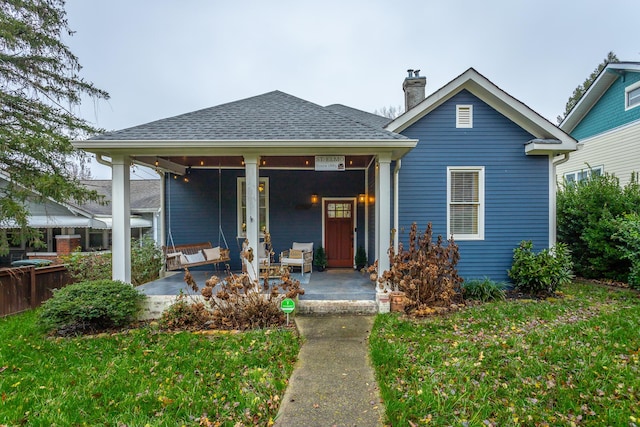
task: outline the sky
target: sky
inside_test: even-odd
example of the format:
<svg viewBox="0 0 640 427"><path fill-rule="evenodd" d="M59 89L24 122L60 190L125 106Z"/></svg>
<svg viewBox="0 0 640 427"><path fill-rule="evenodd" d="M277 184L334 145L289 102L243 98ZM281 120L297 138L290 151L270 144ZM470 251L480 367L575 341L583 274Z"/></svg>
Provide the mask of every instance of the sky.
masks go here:
<svg viewBox="0 0 640 427"><path fill-rule="evenodd" d="M110 100L86 100L77 113L101 129L116 130L277 90L323 106L337 103L370 112L387 107L404 107L402 84L408 69L419 69L427 79L427 96L472 66L492 82L555 124L572 92L612 50L621 61L640 61L639 25L640 0L442 0L385 1L381 0L270 0L66 0L67 22L75 34L63 40L83 65L81 76L110 94ZM110 169L96 165L92 169L94 179L110 179ZM137 167L131 178L156 178L156 173Z"/></svg>

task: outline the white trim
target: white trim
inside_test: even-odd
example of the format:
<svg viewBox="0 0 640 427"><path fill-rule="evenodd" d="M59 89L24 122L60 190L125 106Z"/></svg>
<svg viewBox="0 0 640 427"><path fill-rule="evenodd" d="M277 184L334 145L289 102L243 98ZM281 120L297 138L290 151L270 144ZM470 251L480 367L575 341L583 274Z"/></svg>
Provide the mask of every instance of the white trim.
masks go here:
<svg viewBox="0 0 640 427"><path fill-rule="evenodd" d="M246 237L246 230L242 231L242 203L246 200L242 198L242 184L246 184L246 177L239 176L237 179L237 184L236 188L237 196L236 214L237 226L236 237ZM265 201L265 225L267 232L270 226L269 215L269 177L258 177L259 185L264 183ZM260 230L259 236L264 236L263 230ZM260 207L258 202L258 212L260 212ZM258 196L260 193L258 190Z"/></svg>
<svg viewBox="0 0 640 427"><path fill-rule="evenodd" d="M322 197L320 201L321 203L322 227L322 246L326 253L325 230L325 212L325 201L352 201L352 210L351 214L352 218L352 228L351 230L354 236L353 241L353 257L352 261L354 269L355 267L355 256L357 249L357 232L358 202L357 197Z"/></svg>
<svg viewBox="0 0 640 427"><path fill-rule="evenodd" d="M447 236L459 241L464 240L484 240L485 228L485 166L447 166L447 177L446 181L447 185L447 199L446 203L447 215ZM451 195L451 172L474 172L478 173L478 219L478 232L475 234L455 234L451 233L451 219L450 215Z"/></svg>
<svg viewBox="0 0 640 427"><path fill-rule="evenodd" d="M549 202L549 236L548 247L551 248L556 244L557 238L557 213L556 194L557 190L556 177L556 163L554 163L554 155L550 154L549 157L549 165L548 169L549 173L548 191L549 195L548 204ZM563 161L567 162L568 158ZM568 157L568 154L564 155Z"/></svg>
<svg viewBox="0 0 640 427"><path fill-rule="evenodd" d="M625 111L635 108L640 106L640 98L639 98L637 103L633 105L629 105L629 96L630 92L635 91L640 89L640 81L637 82L627 87L625 87ZM640 96L640 92L638 95Z"/></svg>
<svg viewBox="0 0 640 427"><path fill-rule="evenodd" d="M473 128L473 104L466 104L464 105L456 105L456 128Z"/></svg>
<svg viewBox="0 0 640 427"><path fill-rule="evenodd" d="M92 153L99 153L104 155L129 154L135 152L135 156L211 156L215 155L234 156L241 156L246 155L248 151L259 152L262 156L277 155L281 154L289 156L304 155L334 155L338 153L346 155L367 155L389 149L393 160L400 158L417 146L418 139L399 139L377 140L345 139L337 140L333 139L319 140L81 140L71 141L74 147Z"/></svg>
<svg viewBox="0 0 640 427"><path fill-rule="evenodd" d="M112 279L122 281L126 283L131 283L131 235L130 212L130 158L127 156L112 156L112 199L111 203L113 224L112 225Z"/></svg>
<svg viewBox="0 0 640 427"><path fill-rule="evenodd" d="M256 254L259 242L259 202L258 198L259 174L259 167L260 157L257 155L244 155L245 168L246 190L245 202L247 223L246 226L246 238L249 248L252 248ZM254 256L252 261L245 259L242 260L245 266L250 279L257 287L257 279L259 272L258 256Z"/></svg>
<svg viewBox="0 0 640 427"><path fill-rule="evenodd" d="M379 169L378 174L378 190L376 193L376 204L378 215L376 228L379 230L378 251L379 256L378 261L378 272L380 276L390 269L390 261L388 255L388 251L390 243L391 223L391 171L390 167L391 161L391 157L389 153L377 153Z"/></svg>

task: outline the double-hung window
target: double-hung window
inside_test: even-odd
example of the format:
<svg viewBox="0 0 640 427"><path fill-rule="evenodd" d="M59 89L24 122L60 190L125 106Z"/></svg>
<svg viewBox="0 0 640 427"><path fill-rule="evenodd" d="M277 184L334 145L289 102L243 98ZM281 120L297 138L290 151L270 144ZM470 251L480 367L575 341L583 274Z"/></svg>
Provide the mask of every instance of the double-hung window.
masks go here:
<svg viewBox="0 0 640 427"><path fill-rule="evenodd" d="M453 236L455 240L484 240L484 167L447 167L447 198L448 202L447 223L448 237Z"/></svg>
<svg viewBox="0 0 640 427"><path fill-rule="evenodd" d="M640 81L626 88L625 89L625 109L629 110L628 109L640 106Z"/></svg>
<svg viewBox="0 0 640 427"><path fill-rule="evenodd" d="M269 229L269 180L265 177L259 178L258 195L259 203L258 207L259 213L259 219L260 233L263 233ZM237 236L246 236L246 226L247 222L246 217L246 178L239 176L237 184L237 221L238 227Z"/></svg>

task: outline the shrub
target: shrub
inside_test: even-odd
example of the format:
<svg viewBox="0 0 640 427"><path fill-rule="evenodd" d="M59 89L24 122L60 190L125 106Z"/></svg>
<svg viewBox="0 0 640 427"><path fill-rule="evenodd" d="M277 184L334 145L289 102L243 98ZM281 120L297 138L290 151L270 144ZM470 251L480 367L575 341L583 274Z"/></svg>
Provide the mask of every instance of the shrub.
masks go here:
<svg viewBox="0 0 640 427"><path fill-rule="evenodd" d="M616 177L606 174L602 176L594 176L590 179L574 183L564 183L557 195L557 226L558 240L568 245L571 249L574 266L576 273L587 278L606 278L614 280L626 281L632 263L624 255L624 251L612 235L616 232L615 221L626 213L640 213L640 189L635 176L623 189Z"/></svg>
<svg viewBox="0 0 640 427"><path fill-rule="evenodd" d="M184 327L192 329L200 329L204 328L228 330L241 330L265 328L283 325L286 321L286 317L280 308L280 303L283 298L294 298L305 293L298 280L292 280L286 268L281 271L281 276L278 284L270 284L269 279L265 278L261 286L257 281L251 281L247 273L235 274L228 271L225 280L220 280L215 274L208 279L201 291L205 303L197 301L188 302L181 298L166 311L161 320L161 326L167 328L177 328ZM184 281L196 292L199 288L187 268Z"/></svg>
<svg viewBox="0 0 640 427"><path fill-rule="evenodd" d="M533 294L550 293L554 292L561 286L570 283L573 277L572 270L572 262L570 257L570 253L565 244L559 243L553 248L543 250L538 253L533 253L533 245L531 241L523 241L514 251L512 268L507 272L509 276L515 284L516 288L524 292Z"/></svg>
<svg viewBox="0 0 640 427"><path fill-rule="evenodd" d="M360 270L366 266L367 262L367 258L365 248L362 246L358 246L355 256L354 261L355 264L357 269Z"/></svg>
<svg viewBox="0 0 640 427"><path fill-rule="evenodd" d="M476 300L484 302L495 300L504 300L506 296L504 289L506 285L503 283L495 282L488 278L482 279L474 279L466 280L462 285L463 296L466 299Z"/></svg>
<svg viewBox="0 0 640 427"><path fill-rule="evenodd" d="M163 266L163 259L162 252L153 239L149 237L144 237L138 240L132 240L131 249L131 270L132 282L135 286L150 282L159 278L159 273Z"/></svg>
<svg viewBox="0 0 640 427"><path fill-rule="evenodd" d="M151 238L145 237L139 240L132 240L131 245L131 280L133 285L137 286L157 279L162 266L162 253ZM83 253L78 250L63 258L63 259L72 278L77 281L108 280L112 278L112 254L108 252Z"/></svg>
<svg viewBox="0 0 640 427"><path fill-rule="evenodd" d="M75 281L79 282L99 280L109 280L112 276L112 254L109 252L83 253L79 249L62 258L65 263L70 275Z"/></svg>
<svg viewBox="0 0 640 427"><path fill-rule="evenodd" d="M178 300L164 311L159 321L160 327L164 329L202 329L210 319L210 315L203 303L199 302L190 303L181 296Z"/></svg>
<svg viewBox="0 0 640 427"><path fill-rule="evenodd" d="M144 296L130 285L122 282L109 280L98 280L72 284L58 290L54 290L53 297L44 303L39 317L40 323L46 330L50 331L54 330L63 335L93 332L115 327L122 327L134 320L141 307Z"/></svg>
<svg viewBox="0 0 640 427"><path fill-rule="evenodd" d="M328 261L327 258L326 253L323 247L321 245L315 252L314 258L313 259L313 263L316 267L318 271L323 271L326 269Z"/></svg>
<svg viewBox="0 0 640 427"><path fill-rule="evenodd" d="M383 274L378 280L381 284L390 283L393 289L404 292L406 297L405 311L419 310L425 307L449 306L455 298L461 295L461 286L462 278L458 275L456 266L459 259L458 247L452 238L445 247L444 240L440 235L434 245L433 240L432 224L428 223L427 228L421 236L418 230L415 221L410 228L408 250L404 250L404 246L400 242L397 255L390 247L390 269ZM377 263L369 268L369 272L377 270Z"/></svg>
<svg viewBox="0 0 640 427"><path fill-rule="evenodd" d="M629 260L631 264L628 279L629 285L634 288L640 289L640 214L639 213L628 214L623 217L616 220L614 225L618 230L612 237L622 243L618 246L622 252L625 259Z"/></svg>

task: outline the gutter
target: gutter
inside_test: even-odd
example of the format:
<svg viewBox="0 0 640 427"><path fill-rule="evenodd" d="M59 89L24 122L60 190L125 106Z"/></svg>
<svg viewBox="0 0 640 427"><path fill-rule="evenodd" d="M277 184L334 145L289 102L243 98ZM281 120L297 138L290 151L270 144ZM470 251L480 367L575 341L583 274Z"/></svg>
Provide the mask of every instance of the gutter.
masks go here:
<svg viewBox="0 0 640 427"><path fill-rule="evenodd" d="M112 167L112 165L111 161L107 160L104 159L104 155L96 153L95 156L96 161L100 164L104 165L105 166Z"/></svg>

